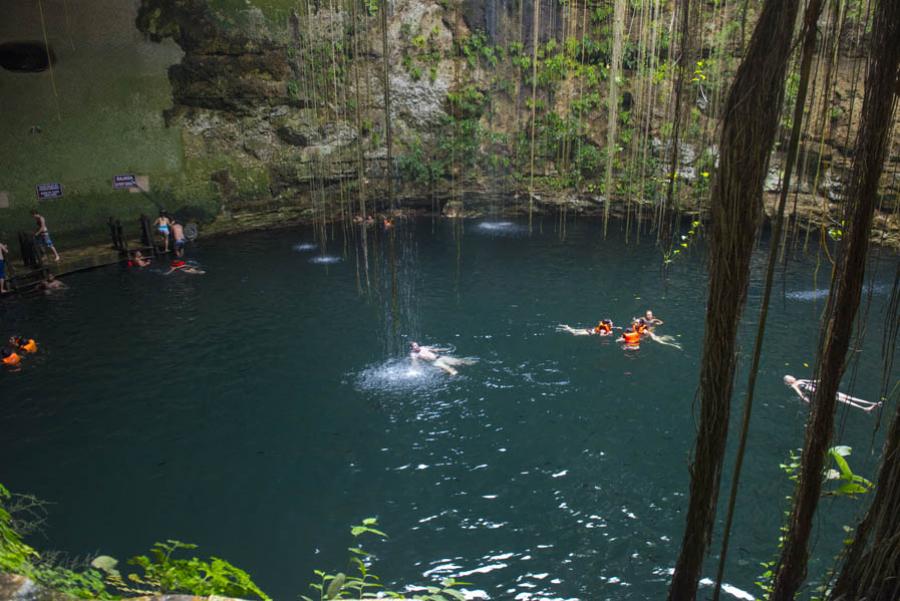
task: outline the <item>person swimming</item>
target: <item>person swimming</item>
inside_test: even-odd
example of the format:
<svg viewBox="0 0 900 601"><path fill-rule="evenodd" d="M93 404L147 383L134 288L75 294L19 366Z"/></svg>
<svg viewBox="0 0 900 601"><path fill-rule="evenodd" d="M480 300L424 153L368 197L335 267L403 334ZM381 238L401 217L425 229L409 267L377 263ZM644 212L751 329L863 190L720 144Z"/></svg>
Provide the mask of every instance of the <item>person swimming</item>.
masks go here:
<svg viewBox="0 0 900 601"><path fill-rule="evenodd" d="M569 333L576 336L586 336L593 335L608 336L612 334L615 327L611 319L602 319L592 328L574 328L566 324L557 324L556 331Z"/></svg>
<svg viewBox="0 0 900 601"><path fill-rule="evenodd" d="M180 259L175 259L170 264L170 269L163 275L169 275L177 271L190 274L201 275L205 274L206 272Z"/></svg>
<svg viewBox="0 0 900 601"><path fill-rule="evenodd" d="M14 367L18 366L21 362L21 358L16 352L11 349L7 347L3 347L0 351L0 363L8 367Z"/></svg>
<svg viewBox="0 0 900 601"><path fill-rule="evenodd" d="M624 343L624 348L629 349L638 349L640 345L641 334L632 325L624 330L621 337L616 341Z"/></svg>
<svg viewBox="0 0 900 601"><path fill-rule="evenodd" d="M32 354L37 353L38 349L37 342L33 339L15 336L9 338L9 343L11 347L21 352L28 354Z"/></svg>
<svg viewBox="0 0 900 601"><path fill-rule="evenodd" d="M143 255L140 250L136 250L133 254L131 259L129 259L127 263L129 267L137 267L141 268L149 266L151 264L151 260Z"/></svg>
<svg viewBox="0 0 900 601"><path fill-rule="evenodd" d="M816 391L818 382L814 380L798 379L791 375L784 375L783 380L784 384L794 390L803 401L810 403ZM882 402L873 402L853 397L844 393L838 392L835 399L840 402L865 411L869 412L880 406Z"/></svg>
<svg viewBox="0 0 900 601"><path fill-rule="evenodd" d="M410 342L410 357L414 365L421 359L430 363L452 376L458 375L458 371L454 367L462 365L472 365L476 363L478 359L470 358L459 358L446 355L440 355L439 353L449 352L451 349L433 346L428 346L420 345L416 342Z"/></svg>

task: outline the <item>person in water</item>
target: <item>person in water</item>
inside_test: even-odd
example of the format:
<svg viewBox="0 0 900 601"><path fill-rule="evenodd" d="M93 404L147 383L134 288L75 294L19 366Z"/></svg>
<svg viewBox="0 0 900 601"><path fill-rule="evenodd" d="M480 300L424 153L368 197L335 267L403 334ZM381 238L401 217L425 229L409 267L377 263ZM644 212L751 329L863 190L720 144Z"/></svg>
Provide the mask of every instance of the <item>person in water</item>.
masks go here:
<svg viewBox="0 0 900 601"><path fill-rule="evenodd" d="M410 342L410 357L414 365L420 360L427 361L452 376L458 375L458 371L454 367L462 365L473 365L477 360L470 358L459 358L440 354L451 350L441 347L420 345L416 342Z"/></svg>
<svg viewBox="0 0 900 601"><path fill-rule="evenodd" d="M44 217L38 213L37 209L32 209L31 214L36 221L37 229L34 234L35 241L43 248L51 250L55 257L56 262L60 262L60 257L50 237L49 231Z"/></svg>
<svg viewBox="0 0 900 601"><path fill-rule="evenodd" d="M127 262L129 267L136 267L143 268L148 266L151 264L151 260L143 255L140 250L136 250L133 254L131 259Z"/></svg>
<svg viewBox="0 0 900 601"><path fill-rule="evenodd" d="M162 239L164 243L164 252L169 252L169 242L171 221L166 212L161 210L158 217L155 221L154 224L158 234Z"/></svg>
<svg viewBox="0 0 900 601"><path fill-rule="evenodd" d="M9 368L16 368L21 362L21 357L13 350L7 347L3 347L0 351L0 363Z"/></svg>
<svg viewBox="0 0 900 601"><path fill-rule="evenodd" d="M49 294L55 290L60 290L68 288L64 283L59 280L52 274L48 274L46 278L40 282L39 287L47 294Z"/></svg>
<svg viewBox="0 0 900 601"><path fill-rule="evenodd" d="M24 354L32 354L37 353L38 349L37 342L33 339L15 336L9 338L9 344L11 348L16 349L17 352Z"/></svg>
<svg viewBox="0 0 900 601"><path fill-rule="evenodd" d="M617 339L617 342L624 343L624 348L629 349L639 349L640 345L641 334L631 325L623 331L622 336Z"/></svg>
<svg viewBox="0 0 900 601"><path fill-rule="evenodd" d="M184 248L186 244L186 239L182 225L173 218L171 221L171 229L174 242L174 250L177 257L183 257L184 253Z"/></svg>
<svg viewBox="0 0 900 601"><path fill-rule="evenodd" d="M163 275L169 275L176 271L190 274L201 275L205 274L206 272L196 267L191 265L180 259L175 259L170 264L170 269Z"/></svg>
<svg viewBox="0 0 900 601"><path fill-rule="evenodd" d="M562 332L566 332L576 336L587 336L591 335L608 336L612 335L614 327L615 327L611 319L603 319L598 322L597 325L592 328L574 328L566 324L558 324L556 330Z"/></svg>
<svg viewBox="0 0 900 601"><path fill-rule="evenodd" d="M5 259L6 255L9 251L7 246L0 242L0 295L9 292L9 291L5 283L6 278L5 267Z"/></svg>
<svg viewBox="0 0 900 601"><path fill-rule="evenodd" d="M811 403L811 398L815 394L818 382L814 380L798 379L791 375L785 375L783 379L784 384L796 392L801 399L807 403ZM838 392L835 398L840 402L868 412L880 406L882 402L873 402L853 397L844 393Z"/></svg>

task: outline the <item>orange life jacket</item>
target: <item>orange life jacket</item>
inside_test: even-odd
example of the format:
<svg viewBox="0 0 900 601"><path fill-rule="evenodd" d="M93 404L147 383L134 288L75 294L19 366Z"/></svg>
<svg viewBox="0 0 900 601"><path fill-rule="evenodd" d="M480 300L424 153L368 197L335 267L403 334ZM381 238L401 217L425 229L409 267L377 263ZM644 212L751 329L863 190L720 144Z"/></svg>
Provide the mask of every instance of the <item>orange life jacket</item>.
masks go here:
<svg viewBox="0 0 900 601"><path fill-rule="evenodd" d="M19 346L19 350L23 351L27 353L35 353L38 351L38 347L36 343L33 339L28 339L24 344L20 343Z"/></svg>
<svg viewBox="0 0 900 601"><path fill-rule="evenodd" d="M630 332L624 332L623 337L626 344L639 344L640 338L640 334L634 330Z"/></svg>
<svg viewBox="0 0 900 601"><path fill-rule="evenodd" d="M2 359L2 364L9 366L14 366L19 364L21 360L20 356L15 353L11 353Z"/></svg>

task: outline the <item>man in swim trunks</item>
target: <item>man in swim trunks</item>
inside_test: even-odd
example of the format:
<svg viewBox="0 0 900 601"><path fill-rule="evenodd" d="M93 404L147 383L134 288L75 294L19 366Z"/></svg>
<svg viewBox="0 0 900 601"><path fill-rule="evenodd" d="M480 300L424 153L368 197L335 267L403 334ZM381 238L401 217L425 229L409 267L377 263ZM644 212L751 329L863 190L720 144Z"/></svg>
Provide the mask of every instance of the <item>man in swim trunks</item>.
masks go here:
<svg viewBox="0 0 900 601"><path fill-rule="evenodd" d="M5 281L6 277L5 268L5 259L6 255L9 251L7 246L0 242L0 294L3 294L9 292L8 288L6 286Z"/></svg>
<svg viewBox="0 0 900 601"><path fill-rule="evenodd" d="M459 373L454 366L465 365L473 365L477 360L470 358L458 358L446 355L439 355L439 353L446 352L450 350L445 348L430 346L422 346L415 342L410 342L410 357L414 365L420 360L427 361L450 375L454 376Z"/></svg>
<svg viewBox="0 0 900 601"><path fill-rule="evenodd" d="M40 215L36 209L31 209L31 215L35 218L37 229L34 234L35 241L41 246L46 249L50 249L53 253L57 262L60 262L60 257L50 237L45 218L41 215Z"/></svg>
<svg viewBox="0 0 900 601"><path fill-rule="evenodd" d="M182 225L173 218L171 221L171 229L174 242L174 249L177 257L182 257L184 253L184 248L186 244L186 239Z"/></svg>
<svg viewBox="0 0 900 601"><path fill-rule="evenodd" d="M785 375L783 379L784 384L793 390L807 403L811 403L811 398L815 393L817 386L817 381L813 380L798 379L791 375ZM836 400L867 412L869 412L881 405L881 402L872 402L850 396L844 393L838 392L836 396Z"/></svg>

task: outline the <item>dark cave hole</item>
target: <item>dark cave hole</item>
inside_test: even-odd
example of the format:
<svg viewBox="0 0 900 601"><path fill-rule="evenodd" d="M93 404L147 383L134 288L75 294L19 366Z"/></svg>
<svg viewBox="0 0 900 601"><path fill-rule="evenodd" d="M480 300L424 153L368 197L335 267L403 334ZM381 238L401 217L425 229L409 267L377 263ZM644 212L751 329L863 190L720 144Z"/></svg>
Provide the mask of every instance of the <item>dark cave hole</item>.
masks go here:
<svg viewBox="0 0 900 601"><path fill-rule="evenodd" d="M40 41L20 41L16 42L8 42L0 44L0 66L7 70L17 72L40 72L45 70L50 66L51 62L55 63L56 59L53 50Z"/></svg>

